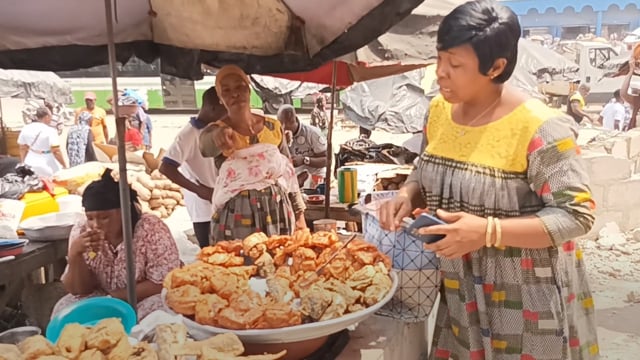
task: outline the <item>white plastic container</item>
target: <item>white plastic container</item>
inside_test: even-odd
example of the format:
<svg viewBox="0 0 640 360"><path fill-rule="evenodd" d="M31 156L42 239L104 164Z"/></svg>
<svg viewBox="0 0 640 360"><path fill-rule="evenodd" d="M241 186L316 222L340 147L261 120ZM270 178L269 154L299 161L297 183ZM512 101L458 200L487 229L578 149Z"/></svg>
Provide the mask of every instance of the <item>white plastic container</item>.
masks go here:
<svg viewBox="0 0 640 360"><path fill-rule="evenodd" d="M83 209L82 206L82 197L77 195L66 195L68 196L57 197L56 201L59 207L59 212L74 212L81 213Z"/></svg>

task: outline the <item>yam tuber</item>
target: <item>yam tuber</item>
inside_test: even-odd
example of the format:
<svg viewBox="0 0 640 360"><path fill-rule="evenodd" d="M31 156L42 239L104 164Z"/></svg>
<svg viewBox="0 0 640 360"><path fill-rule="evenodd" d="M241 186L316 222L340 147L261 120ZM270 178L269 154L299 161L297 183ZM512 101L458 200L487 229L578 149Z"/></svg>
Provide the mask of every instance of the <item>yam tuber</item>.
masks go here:
<svg viewBox="0 0 640 360"><path fill-rule="evenodd" d="M162 201L165 208L174 208L178 203L179 202L174 199L168 198L164 198Z"/></svg>
<svg viewBox="0 0 640 360"><path fill-rule="evenodd" d="M162 180L166 179L166 177L160 173L161 172L157 169L155 170L153 170L150 177L153 180Z"/></svg>
<svg viewBox="0 0 640 360"><path fill-rule="evenodd" d="M155 188L151 191L151 198L154 199L161 199L163 196L163 190Z"/></svg>
<svg viewBox="0 0 640 360"><path fill-rule="evenodd" d="M164 198L169 198L174 200L178 203L179 202L183 199L183 196L181 192L178 192L165 190L165 194Z"/></svg>
<svg viewBox="0 0 640 360"><path fill-rule="evenodd" d="M146 188L150 191L151 191L155 188L155 184L151 178L150 176L145 173L140 173L137 177L138 182L139 182Z"/></svg>
<svg viewBox="0 0 640 360"><path fill-rule="evenodd" d="M150 191L139 182L135 181L137 182L132 183L131 186L133 190L137 193L139 199L145 201L149 201L151 198L151 191Z"/></svg>
<svg viewBox="0 0 640 360"><path fill-rule="evenodd" d="M164 203L162 199L153 199L149 200L149 205L152 210L156 210L164 205Z"/></svg>

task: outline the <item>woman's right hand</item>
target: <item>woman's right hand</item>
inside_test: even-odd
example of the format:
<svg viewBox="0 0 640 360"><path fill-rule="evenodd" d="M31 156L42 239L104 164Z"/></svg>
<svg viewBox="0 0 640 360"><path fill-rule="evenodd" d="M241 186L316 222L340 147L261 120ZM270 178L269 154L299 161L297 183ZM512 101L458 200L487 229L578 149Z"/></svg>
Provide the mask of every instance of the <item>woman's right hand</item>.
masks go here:
<svg viewBox="0 0 640 360"><path fill-rule="evenodd" d="M388 231L397 231L401 226L403 218L410 216L412 212L412 202L410 198L407 194L401 194L382 204L379 210L379 219L381 228Z"/></svg>
<svg viewBox="0 0 640 360"><path fill-rule="evenodd" d="M87 229L80 233L76 238L71 240L71 245L69 251L69 257L75 257L82 256L85 252L92 251L97 252L100 248L104 239L104 234L101 230Z"/></svg>
<svg viewBox="0 0 640 360"><path fill-rule="evenodd" d="M233 149L234 145L233 136L233 131L231 127L227 126L216 126L213 130L211 135L216 146L223 152L229 151Z"/></svg>

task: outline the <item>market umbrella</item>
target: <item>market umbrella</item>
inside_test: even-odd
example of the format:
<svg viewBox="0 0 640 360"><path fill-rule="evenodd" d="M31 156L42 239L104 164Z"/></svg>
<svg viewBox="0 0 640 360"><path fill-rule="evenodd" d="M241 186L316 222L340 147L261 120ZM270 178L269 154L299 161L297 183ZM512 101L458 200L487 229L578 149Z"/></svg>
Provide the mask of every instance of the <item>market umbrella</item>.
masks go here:
<svg viewBox="0 0 640 360"><path fill-rule="evenodd" d="M411 12L423 0L362 0L356 1L328 0L321 2L310 2L306 0L263 0L258 2L250 0L192 0L187 3L167 0L138 0L120 1L104 0L104 9L98 2L75 0L37 0L25 1L9 0L0 13L0 68L12 68L55 71L70 70L109 63L111 69L114 103L118 104L117 61L124 62L132 56L148 61L161 58L161 72L185 78L197 79L202 77L202 63L217 66L235 62L249 72L287 72L311 69L335 57L348 53L372 40ZM135 276L135 264L130 213L128 184L121 180L120 187L124 240L127 258L128 300L136 309ZM124 135L125 125L123 121L116 121L120 178L126 180L126 163ZM79 14L105 15L105 23L95 20L95 16L77 16ZM32 21L35 13L48 14ZM115 114L118 119L122 110L116 105Z"/></svg>
<svg viewBox="0 0 640 360"><path fill-rule="evenodd" d="M114 0L114 40L117 45L117 61L124 63L133 56L148 62L160 57L162 73L196 81L203 77L201 63L217 67L227 64L238 64L248 73L257 74L311 70L337 57L363 46L405 17L424 0L329 0L319 1L297 0L193 0L189 1L157 0ZM107 64L106 25L100 20L104 11L100 2L75 0L5 0L0 15L0 68L63 71ZM38 13L47 15L33 19Z"/></svg>
<svg viewBox="0 0 640 360"><path fill-rule="evenodd" d="M357 52L335 60L336 83L332 84L334 68L334 61L328 62L316 69L305 72L284 73L276 74L268 74L271 76L296 81L328 85L335 86L337 88L347 88L355 83L399 74L426 66L428 63L410 63L392 62L388 61L372 64L362 61L357 60Z"/></svg>

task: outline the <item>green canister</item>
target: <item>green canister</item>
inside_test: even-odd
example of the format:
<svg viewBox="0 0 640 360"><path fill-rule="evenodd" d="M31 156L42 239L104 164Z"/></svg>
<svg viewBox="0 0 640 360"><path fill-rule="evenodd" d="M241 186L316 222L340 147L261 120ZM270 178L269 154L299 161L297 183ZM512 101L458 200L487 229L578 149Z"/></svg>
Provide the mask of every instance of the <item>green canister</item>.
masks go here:
<svg viewBox="0 0 640 360"><path fill-rule="evenodd" d="M340 203L349 204L358 202L358 191L357 172L356 168L342 168L338 170L338 198Z"/></svg>

